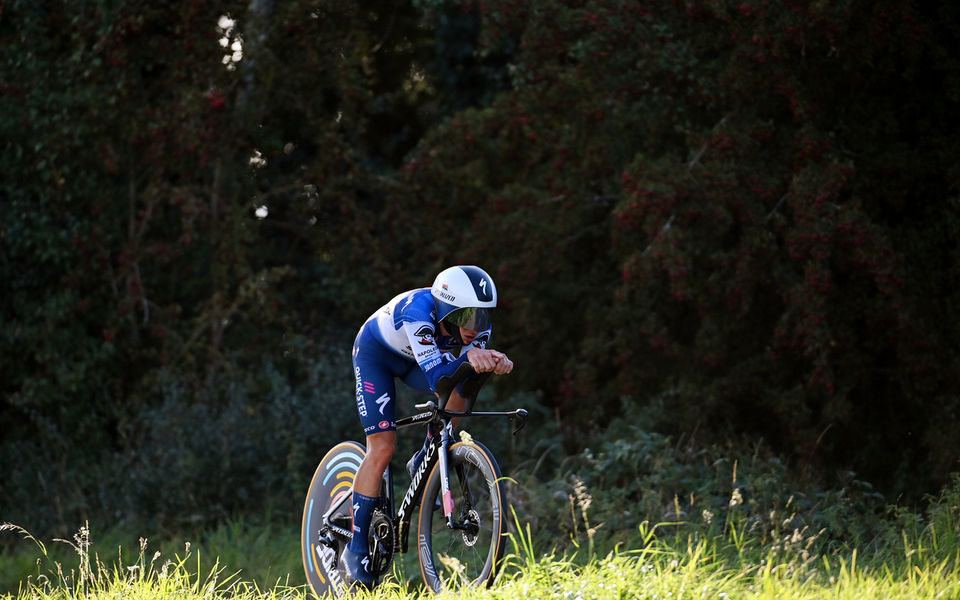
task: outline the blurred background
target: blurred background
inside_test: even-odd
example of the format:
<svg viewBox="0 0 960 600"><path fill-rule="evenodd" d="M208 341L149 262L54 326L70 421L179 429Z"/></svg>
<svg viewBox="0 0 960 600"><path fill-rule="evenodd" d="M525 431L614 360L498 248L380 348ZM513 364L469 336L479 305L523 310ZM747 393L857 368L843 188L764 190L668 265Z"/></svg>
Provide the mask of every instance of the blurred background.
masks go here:
<svg viewBox="0 0 960 600"><path fill-rule="evenodd" d="M745 504L786 489L822 490L794 496L797 508L911 506L946 486L960 458L958 237L960 233L960 73L958 4L914 1L768 2L593 0L553 2L407 0L283 0L131 2L4 0L0 5L0 516L38 536L68 535L88 520L103 527L173 533L214 529L239 518L297 529L305 490L320 457L340 439L361 439L349 355L355 333L368 315L401 290L429 286L437 272L452 264L479 264L494 276L500 295L492 345L514 358L516 371L491 383L480 399L486 407L531 409L530 426L515 438L504 423L479 433L516 479L514 498L522 520L550 529L592 490L594 511L608 503L605 536L635 527L639 514L671 518L727 509L733 488ZM416 395L404 392L400 413L411 411Z"/></svg>

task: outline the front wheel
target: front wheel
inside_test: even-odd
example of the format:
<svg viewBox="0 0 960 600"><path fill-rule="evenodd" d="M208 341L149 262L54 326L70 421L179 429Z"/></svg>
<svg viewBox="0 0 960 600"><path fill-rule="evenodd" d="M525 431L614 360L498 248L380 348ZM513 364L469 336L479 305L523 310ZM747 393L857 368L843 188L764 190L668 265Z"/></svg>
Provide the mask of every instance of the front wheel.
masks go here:
<svg viewBox="0 0 960 600"><path fill-rule="evenodd" d="M499 466L491 452L477 441L455 443L449 448L450 497L439 503L435 502L441 487L439 461L432 469L425 489L418 520L418 550L422 576L427 586L434 592L464 586L489 586L495 578L505 545L506 528L503 517L507 502ZM449 527L442 505L453 502L454 529Z"/></svg>

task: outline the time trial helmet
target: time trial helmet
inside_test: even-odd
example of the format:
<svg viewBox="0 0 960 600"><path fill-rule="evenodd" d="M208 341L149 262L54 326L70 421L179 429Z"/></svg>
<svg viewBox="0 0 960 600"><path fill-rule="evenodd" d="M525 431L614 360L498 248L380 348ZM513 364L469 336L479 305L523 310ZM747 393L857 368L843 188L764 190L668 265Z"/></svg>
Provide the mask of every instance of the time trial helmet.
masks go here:
<svg viewBox="0 0 960 600"><path fill-rule="evenodd" d="M431 289L437 313L437 321L444 321L453 327L448 327L455 336L459 333L457 327L478 331L486 330L491 324L491 309L497 306L497 292L492 278L481 268L474 266L455 266L443 270L436 278Z"/></svg>

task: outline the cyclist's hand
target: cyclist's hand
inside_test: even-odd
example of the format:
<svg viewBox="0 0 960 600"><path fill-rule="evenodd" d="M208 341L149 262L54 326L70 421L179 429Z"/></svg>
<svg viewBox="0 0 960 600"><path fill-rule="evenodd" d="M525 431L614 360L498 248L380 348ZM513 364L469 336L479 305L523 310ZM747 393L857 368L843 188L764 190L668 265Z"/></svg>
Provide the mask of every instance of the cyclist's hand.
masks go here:
<svg viewBox="0 0 960 600"><path fill-rule="evenodd" d="M489 349L472 348L468 352L467 356L468 360L476 372L480 373L487 372L492 372L496 374L505 374L512 371L513 365L512 361L503 353Z"/></svg>
<svg viewBox="0 0 960 600"><path fill-rule="evenodd" d="M510 373L512 370L514 365L512 361L504 354L498 352L499 359L495 367L493 372L498 375Z"/></svg>

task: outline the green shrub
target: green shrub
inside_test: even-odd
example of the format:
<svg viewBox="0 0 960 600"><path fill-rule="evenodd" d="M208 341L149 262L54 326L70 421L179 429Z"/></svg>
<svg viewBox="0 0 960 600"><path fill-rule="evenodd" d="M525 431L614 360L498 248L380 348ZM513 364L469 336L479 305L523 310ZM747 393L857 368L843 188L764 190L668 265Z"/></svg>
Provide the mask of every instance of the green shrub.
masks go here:
<svg viewBox="0 0 960 600"><path fill-rule="evenodd" d="M904 508L900 520L891 520L883 496L849 471L841 479L843 486L822 489L816 480L793 470L761 444L732 443L702 447L629 425L610 430L610 437L579 454L552 465L549 476L525 463L514 474L513 499L521 522L531 523L534 533L557 541L559 549L588 545L600 553L619 545L631 548L643 543L645 524L659 523L660 535L724 537L738 553L744 551L743 540L776 555L802 556L803 562L817 555L853 548L893 548L910 511ZM934 513L945 531L956 516L940 504Z"/></svg>

